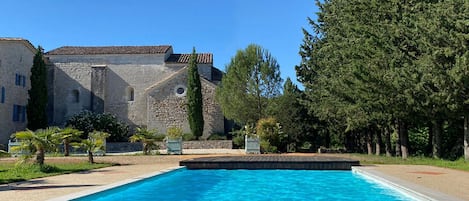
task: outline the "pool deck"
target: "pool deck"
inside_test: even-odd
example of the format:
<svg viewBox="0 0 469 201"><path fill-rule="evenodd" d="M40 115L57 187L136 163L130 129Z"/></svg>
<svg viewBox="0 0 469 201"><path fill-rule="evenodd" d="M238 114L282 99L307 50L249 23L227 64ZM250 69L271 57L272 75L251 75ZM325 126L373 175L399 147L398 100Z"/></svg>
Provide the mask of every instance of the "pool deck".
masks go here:
<svg viewBox="0 0 469 201"><path fill-rule="evenodd" d="M211 151L200 151L193 155L167 155L145 156L113 156L97 157L96 162L111 162L123 164L119 166L110 167L78 173L55 176L43 178L22 182L0 185L0 198L8 200L22 201L41 200L48 200L67 195L84 191L88 191L124 181L140 178L144 175L150 174L170 168L178 167L180 161L196 158L204 157L225 156L246 156L237 151L219 151L215 152ZM369 174L377 176L393 183L397 183L404 187L417 191L425 196L435 198L432 200L469 200L469 172L429 166L411 165L378 165L374 166L362 166L357 168ZM46 163L51 163L55 160L63 160L86 161L86 158L76 157L64 159L55 157L46 159ZM0 163L7 162L11 162L15 159L0 159ZM314 154L300 154L300 156L318 156Z"/></svg>

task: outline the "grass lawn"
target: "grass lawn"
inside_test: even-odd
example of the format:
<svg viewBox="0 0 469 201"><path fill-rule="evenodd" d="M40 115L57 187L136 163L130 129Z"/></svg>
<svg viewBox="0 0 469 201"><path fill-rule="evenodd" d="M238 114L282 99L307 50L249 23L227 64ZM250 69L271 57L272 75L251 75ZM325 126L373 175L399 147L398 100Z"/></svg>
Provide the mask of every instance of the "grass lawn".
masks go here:
<svg viewBox="0 0 469 201"><path fill-rule="evenodd" d="M427 165L448 168L460 170L469 171L469 162L464 160L463 158L454 161L438 159L431 158L425 157L410 157L405 160L399 157L391 157L381 156L362 154L345 154L349 157L353 159L359 160L361 165L380 164L391 164L414 165Z"/></svg>
<svg viewBox="0 0 469 201"><path fill-rule="evenodd" d="M16 165L15 161L11 162L4 162L0 163L0 184L22 181L30 180L31 179L70 173L77 172L106 167L112 166L114 164L102 163L90 164L85 161L79 163L75 162L70 163L65 161L60 162L48 163L46 159L46 163L42 168L38 165L34 164L26 164Z"/></svg>

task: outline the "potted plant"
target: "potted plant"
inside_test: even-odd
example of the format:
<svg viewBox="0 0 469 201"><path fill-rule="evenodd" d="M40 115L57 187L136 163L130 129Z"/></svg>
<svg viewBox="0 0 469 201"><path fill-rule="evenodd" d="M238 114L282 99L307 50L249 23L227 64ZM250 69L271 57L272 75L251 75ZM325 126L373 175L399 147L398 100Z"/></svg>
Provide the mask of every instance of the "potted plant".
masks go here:
<svg viewBox="0 0 469 201"><path fill-rule="evenodd" d="M171 127L167 129L166 139L165 140L166 142L167 154L182 154L182 149L183 149L182 145L183 145L182 139L183 133L181 128L175 127Z"/></svg>
<svg viewBox="0 0 469 201"><path fill-rule="evenodd" d="M259 137L260 136L256 135L255 128L254 126L246 125L245 128L244 133L245 131L245 153L249 154L250 153L256 154L260 154L260 142Z"/></svg>

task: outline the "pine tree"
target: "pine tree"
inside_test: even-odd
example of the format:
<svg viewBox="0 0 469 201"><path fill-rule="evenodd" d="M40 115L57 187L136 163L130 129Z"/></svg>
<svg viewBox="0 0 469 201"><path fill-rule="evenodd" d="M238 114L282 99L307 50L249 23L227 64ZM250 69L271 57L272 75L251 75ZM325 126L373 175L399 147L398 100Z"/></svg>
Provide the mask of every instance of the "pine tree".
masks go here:
<svg viewBox="0 0 469 201"><path fill-rule="evenodd" d="M280 76L279 66L275 58L269 52L258 45L252 44L245 49L237 51L236 55L232 58L230 63L226 69L227 73L222 79L222 84L217 89L216 96L217 100L221 106L223 112L226 117L242 125L256 123L259 119L267 117L269 108L273 99L279 96L282 80Z"/></svg>
<svg viewBox="0 0 469 201"><path fill-rule="evenodd" d="M195 48L193 48L193 52L190 58L189 64L188 75L187 99L188 101L188 119L191 130L194 136L198 139L202 136L204 127L203 110L203 102L201 86L200 77L198 72L197 63L197 56Z"/></svg>
<svg viewBox="0 0 469 201"><path fill-rule="evenodd" d="M29 97L27 107L27 117L28 121L27 125L28 129L33 130L41 129L46 128L48 123L46 111L47 101L48 103L47 88L47 72L46 65L43 59L43 49L39 46L33 60L33 65L31 69L31 75L30 79L31 83L31 87L28 91Z"/></svg>

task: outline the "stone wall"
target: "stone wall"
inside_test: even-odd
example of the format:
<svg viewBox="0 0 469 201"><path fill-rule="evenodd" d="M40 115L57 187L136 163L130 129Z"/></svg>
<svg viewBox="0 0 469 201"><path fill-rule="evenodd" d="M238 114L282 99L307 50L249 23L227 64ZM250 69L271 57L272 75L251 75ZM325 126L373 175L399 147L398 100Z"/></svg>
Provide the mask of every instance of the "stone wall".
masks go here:
<svg viewBox="0 0 469 201"><path fill-rule="evenodd" d="M182 128L184 133L189 133L190 129L187 117L187 99L185 92L187 89L187 68L183 68L165 81L148 90L148 98L147 102L148 106L148 128L157 128L160 132L165 133L167 128L174 127ZM203 133L202 139L205 139L213 133L224 133L224 118L220 107L215 99L215 94L216 86L205 79L201 79L203 99L204 132ZM184 93L178 94L178 88L182 88Z"/></svg>
<svg viewBox="0 0 469 201"><path fill-rule="evenodd" d="M33 64L33 59L35 52L34 48L26 40L6 40L0 39L0 99L1 97L1 88L5 89L5 98L3 104L0 100L0 144L6 145L12 133L26 129L27 119L24 121L13 121L13 115L14 105L18 105L26 107L28 100L28 91L30 88L30 70ZM20 81L20 85L16 85L16 76L17 74L22 76ZM23 87L23 81L24 80L25 84ZM4 149L1 146L0 149Z"/></svg>
<svg viewBox="0 0 469 201"><path fill-rule="evenodd" d="M232 149L232 141L230 140L209 140L205 141L183 141L183 149ZM133 152L142 151L142 144L140 143L120 142L116 142L110 143L109 141L106 145L106 152L109 153L114 153ZM163 142L159 142L160 149L166 149L165 143Z"/></svg>

